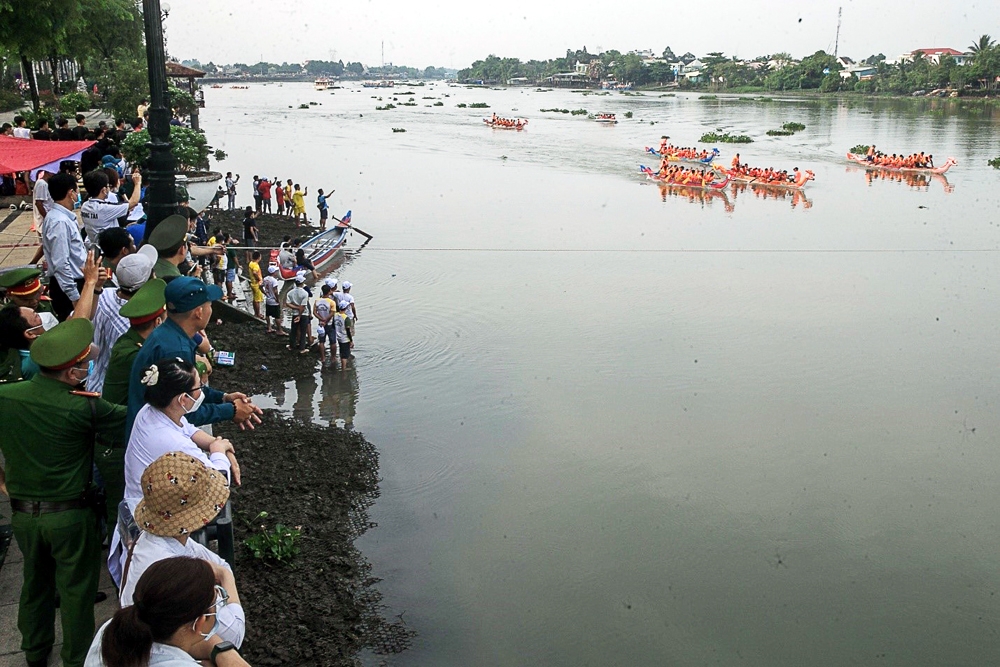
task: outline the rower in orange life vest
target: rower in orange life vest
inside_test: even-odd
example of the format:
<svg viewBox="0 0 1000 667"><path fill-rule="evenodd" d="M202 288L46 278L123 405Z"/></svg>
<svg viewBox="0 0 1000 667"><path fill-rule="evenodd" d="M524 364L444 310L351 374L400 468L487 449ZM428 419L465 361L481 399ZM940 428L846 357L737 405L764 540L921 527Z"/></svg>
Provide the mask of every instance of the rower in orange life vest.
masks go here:
<svg viewBox="0 0 1000 667"><path fill-rule="evenodd" d="M665 135L661 136L661 140L659 148L659 153L665 157L668 153L667 149L669 137Z"/></svg>
<svg viewBox="0 0 1000 667"><path fill-rule="evenodd" d="M740 155L738 152L733 158L731 162L731 167L734 169L738 169L738 168L740 164Z"/></svg>

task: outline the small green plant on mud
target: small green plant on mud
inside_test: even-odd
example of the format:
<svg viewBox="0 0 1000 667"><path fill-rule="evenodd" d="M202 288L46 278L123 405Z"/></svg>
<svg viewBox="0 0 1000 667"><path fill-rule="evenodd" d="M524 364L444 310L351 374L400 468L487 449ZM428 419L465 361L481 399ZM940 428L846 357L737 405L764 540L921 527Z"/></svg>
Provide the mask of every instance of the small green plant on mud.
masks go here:
<svg viewBox="0 0 1000 667"><path fill-rule="evenodd" d="M298 542L301 536L301 526L289 527L279 523L275 524L274 528L270 529L263 523L257 525L257 521L268 518L268 513L262 510L252 521L246 522L250 536L244 540L244 544L256 559L274 563L287 564L301 551Z"/></svg>

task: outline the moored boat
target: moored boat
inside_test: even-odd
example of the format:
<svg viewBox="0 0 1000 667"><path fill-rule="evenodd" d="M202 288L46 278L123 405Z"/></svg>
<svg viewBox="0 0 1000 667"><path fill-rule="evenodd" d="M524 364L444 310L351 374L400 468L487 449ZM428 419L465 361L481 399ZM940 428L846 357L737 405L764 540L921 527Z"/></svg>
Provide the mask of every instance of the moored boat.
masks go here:
<svg viewBox="0 0 1000 667"><path fill-rule="evenodd" d="M704 165L710 165L721 154L718 148L713 148L705 158L687 157L681 157L676 154L668 154L667 159L671 161ZM645 150L652 155L662 159L663 155L655 148L646 146Z"/></svg>
<svg viewBox="0 0 1000 667"><path fill-rule="evenodd" d="M867 160L865 156L852 153L848 153L846 158L850 161L869 169L875 169L901 173L915 173L938 174L944 174L953 166L957 165L957 160L953 157L949 157L941 167L926 168L893 167L874 163Z"/></svg>
<svg viewBox="0 0 1000 667"><path fill-rule="evenodd" d="M321 91L326 90L329 86L330 82L328 78L324 77L318 77L314 82L314 87L317 91Z"/></svg>
<svg viewBox="0 0 1000 667"><path fill-rule="evenodd" d="M301 244L300 248L304 251L305 256L318 272L324 265L328 263L336 256L338 252L342 252L348 234L351 230L351 211L348 211L340 222L335 226L311 237ZM283 280L288 280L295 277L297 269L285 269L281 267L279 260L280 250L272 249L270 253L269 264L278 267L278 276Z"/></svg>

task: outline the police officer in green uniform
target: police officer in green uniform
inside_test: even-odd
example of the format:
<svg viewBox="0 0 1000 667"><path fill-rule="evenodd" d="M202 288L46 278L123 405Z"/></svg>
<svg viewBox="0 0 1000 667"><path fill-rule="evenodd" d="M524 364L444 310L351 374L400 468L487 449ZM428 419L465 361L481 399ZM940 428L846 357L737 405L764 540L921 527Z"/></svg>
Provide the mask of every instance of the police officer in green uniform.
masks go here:
<svg viewBox="0 0 1000 667"><path fill-rule="evenodd" d="M0 288L4 288L7 301L16 305L34 310L40 314L45 313L51 314L53 321L51 326L55 325L56 320L51 306L51 302L48 298L43 296L43 288L40 281L41 271L35 268L23 267L0 274Z"/></svg>
<svg viewBox="0 0 1000 667"><path fill-rule="evenodd" d="M166 284L163 280L155 279L146 282L119 311L120 315L129 319L131 326L116 342L112 348L102 396L106 401L127 407L129 378L135 358L149 334L166 319L165 292ZM125 441L124 430L109 442L99 442L95 454L95 461L104 481L107 498L107 525L110 532L117 523L118 506L123 499L125 486L124 471Z"/></svg>
<svg viewBox="0 0 1000 667"><path fill-rule="evenodd" d="M44 665L54 644L55 595L60 594L63 637L62 660L67 667L82 667L95 630L94 605L102 559L97 514L88 497L92 474L93 429L103 438L122 437L127 410L79 389L87 378L92 353L93 325L88 319L71 319L43 334L32 344L30 355L42 370L30 381L0 386L0 420L5 430L18 436L0 439L7 471L0 471L0 490L10 495L13 532L23 556L23 580L17 624L22 636L22 646L29 666Z"/></svg>
<svg viewBox="0 0 1000 667"><path fill-rule="evenodd" d="M157 277L168 281L183 274L177 268L185 261L187 250L187 244L186 239L188 223L185 217L178 215L171 215L159 223L149 236L148 241L157 251L158 259L154 266L154 272Z"/></svg>

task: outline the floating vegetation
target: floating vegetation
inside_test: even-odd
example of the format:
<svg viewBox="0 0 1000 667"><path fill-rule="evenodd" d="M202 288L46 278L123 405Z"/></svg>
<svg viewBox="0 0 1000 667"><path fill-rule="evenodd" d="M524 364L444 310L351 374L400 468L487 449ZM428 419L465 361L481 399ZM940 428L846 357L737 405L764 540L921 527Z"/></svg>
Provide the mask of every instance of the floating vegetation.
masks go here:
<svg viewBox="0 0 1000 667"><path fill-rule="evenodd" d="M409 91L405 92L399 93L399 95L404 96L414 95L415 93L412 91Z"/></svg>
<svg viewBox="0 0 1000 667"><path fill-rule="evenodd" d="M479 102L477 103L473 103L468 105L468 108L477 109L483 109L490 108L488 104L483 102Z"/></svg>
<svg viewBox="0 0 1000 667"><path fill-rule="evenodd" d="M789 132L796 132L801 131L806 129L806 126L803 124L795 122L790 122L782 125L782 129Z"/></svg>
<svg viewBox="0 0 1000 667"><path fill-rule="evenodd" d="M444 103L441 101L437 101L431 106L437 107L444 106Z"/></svg>
<svg viewBox="0 0 1000 667"><path fill-rule="evenodd" d="M769 130L765 133L769 136L790 136L794 134L794 132L783 130Z"/></svg>
<svg viewBox="0 0 1000 667"><path fill-rule="evenodd" d="M867 154L870 147L871 146L859 144L850 149L851 154L863 155Z"/></svg>
<svg viewBox="0 0 1000 667"><path fill-rule="evenodd" d="M458 109L459 108L466 108L468 104L464 103L460 103L456 105Z"/></svg>
<svg viewBox="0 0 1000 667"><path fill-rule="evenodd" d="M628 119L632 118L633 116L633 112L631 111L627 111L624 113L624 117Z"/></svg>
<svg viewBox="0 0 1000 667"><path fill-rule="evenodd" d="M300 104L298 108L301 109L309 109L310 107L310 105L305 103L301 104Z"/></svg>
<svg viewBox="0 0 1000 667"><path fill-rule="evenodd" d="M713 101L718 99L719 98L715 95L703 95L698 98L698 99L703 100Z"/></svg>
<svg viewBox="0 0 1000 667"><path fill-rule="evenodd" d="M437 99L435 97L431 96L425 96L420 99L427 100Z"/></svg>
<svg viewBox="0 0 1000 667"><path fill-rule="evenodd" d="M401 103L400 106L414 107L419 105L418 104L414 102L408 102L404 103Z"/></svg>
<svg viewBox="0 0 1000 667"><path fill-rule="evenodd" d="M566 109L553 108L549 109L543 109L540 109L540 112L545 112L562 113L566 114L570 113L570 110Z"/></svg>
<svg viewBox="0 0 1000 667"><path fill-rule="evenodd" d="M710 132L702 135L699 141L703 143L734 143L741 144L752 143L753 139L746 135L732 135L729 133L720 134L716 132Z"/></svg>
<svg viewBox="0 0 1000 667"><path fill-rule="evenodd" d="M399 128L393 127L392 130L393 133L405 133L407 129L403 128Z"/></svg>
<svg viewBox="0 0 1000 667"><path fill-rule="evenodd" d="M377 105L376 110L391 110L396 108L396 106L390 103L383 106L378 106Z"/></svg>
<svg viewBox="0 0 1000 667"><path fill-rule="evenodd" d="M658 96L661 98L672 97L676 97L676 93L665 93Z"/></svg>
<svg viewBox="0 0 1000 667"><path fill-rule="evenodd" d="M988 161L988 165L991 166L996 169L1000 169L1000 157L998 157Z"/></svg>
<svg viewBox="0 0 1000 667"><path fill-rule="evenodd" d="M569 113L574 116L583 115L587 115L588 113L586 109L576 109L578 110L573 110Z"/></svg>

